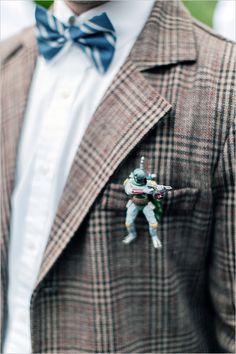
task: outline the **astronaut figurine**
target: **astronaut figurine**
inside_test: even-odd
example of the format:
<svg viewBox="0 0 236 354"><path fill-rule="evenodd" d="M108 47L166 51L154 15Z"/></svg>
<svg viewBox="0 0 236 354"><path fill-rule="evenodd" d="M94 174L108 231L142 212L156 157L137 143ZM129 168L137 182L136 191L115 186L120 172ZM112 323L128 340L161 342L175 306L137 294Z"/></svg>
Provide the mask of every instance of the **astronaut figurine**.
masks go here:
<svg viewBox="0 0 236 354"><path fill-rule="evenodd" d="M157 184L154 179L155 175L151 174L147 174L144 169L144 157L141 157L140 168L135 169L130 175L124 182L124 186L126 194L131 198L126 205L127 210L126 217L126 222L125 222L128 233L128 235L123 239L123 243L128 244L132 242L137 236L137 234L134 222L139 212L142 211L146 218L148 222L149 226L149 232L152 239L153 244L155 248L161 248L161 243L158 237L157 229L161 214L162 214L162 209L160 200L168 191L172 190L172 187Z"/></svg>

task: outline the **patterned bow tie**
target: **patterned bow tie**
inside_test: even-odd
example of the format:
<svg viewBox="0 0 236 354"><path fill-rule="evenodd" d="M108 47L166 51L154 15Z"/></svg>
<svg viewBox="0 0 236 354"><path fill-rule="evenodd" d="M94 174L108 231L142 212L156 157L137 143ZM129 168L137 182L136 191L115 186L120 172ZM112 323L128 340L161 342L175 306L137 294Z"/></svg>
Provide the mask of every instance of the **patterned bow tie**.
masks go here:
<svg viewBox="0 0 236 354"><path fill-rule="evenodd" d="M108 69L111 63L115 50L116 36L115 31L106 13L96 16L91 19L86 21L79 26L73 26L75 25L68 26L59 21L56 17L40 6L36 6L36 12L37 40L40 54L48 61L58 54L67 41L71 41L82 49L90 59L100 73L105 73Z"/></svg>

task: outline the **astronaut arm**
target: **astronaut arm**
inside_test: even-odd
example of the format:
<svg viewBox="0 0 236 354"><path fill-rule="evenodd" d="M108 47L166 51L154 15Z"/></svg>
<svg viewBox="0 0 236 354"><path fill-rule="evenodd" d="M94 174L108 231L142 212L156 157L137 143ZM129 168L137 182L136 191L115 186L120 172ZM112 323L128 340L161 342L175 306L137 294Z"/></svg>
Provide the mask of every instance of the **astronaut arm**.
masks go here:
<svg viewBox="0 0 236 354"><path fill-rule="evenodd" d="M124 182L124 186L125 192L127 195L132 195L132 187L130 186L130 182L128 177Z"/></svg>
<svg viewBox="0 0 236 354"><path fill-rule="evenodd" d="M156 185L156 188L154 193L153 196L156 199L162 199L171 189L172 191L172 187L170 186L160 185Z"/></svg>

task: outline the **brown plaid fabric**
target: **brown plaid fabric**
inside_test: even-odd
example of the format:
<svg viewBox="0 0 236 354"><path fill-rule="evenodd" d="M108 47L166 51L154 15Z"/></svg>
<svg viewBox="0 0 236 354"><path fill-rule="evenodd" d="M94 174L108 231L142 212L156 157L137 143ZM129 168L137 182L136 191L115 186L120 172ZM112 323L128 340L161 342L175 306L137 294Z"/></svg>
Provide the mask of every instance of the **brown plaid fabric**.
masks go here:
<svg viewBox="0 0 236 354"><path fill-rule="evenodd" d="M31 303L31 327L34 353L152 353L234 352L234 302L233 157L235 102L235 69L236 53L235 44L216 35L207 28L193 20L178 1L157 1L149 19L128 58L111 85L86 132L76 154L52 229ZM9 235L10 199L14 184L17 148L29 88L37 54L33 31L31 29L2 44L3 57L2 72L2 209L2 309L3 336L6 318L7 262ZM156 251L151 242L145 217L140 214L137 219L138 239L126 246L121 242L126 233L124 222L127 198L123 189L123 181L138 164L141 156L145 156L148 170L157 174L159 183L174 186L164 202L164 217L158 232L164 247Z"/></svg>

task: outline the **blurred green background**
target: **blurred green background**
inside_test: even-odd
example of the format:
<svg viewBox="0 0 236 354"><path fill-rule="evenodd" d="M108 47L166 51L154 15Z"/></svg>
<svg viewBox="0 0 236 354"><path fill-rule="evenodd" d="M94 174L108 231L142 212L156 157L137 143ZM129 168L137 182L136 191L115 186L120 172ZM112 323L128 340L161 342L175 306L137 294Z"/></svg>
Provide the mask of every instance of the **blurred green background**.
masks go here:
<svg viewBox="0 0 236 354"><path fill-rule="evenodd" d="M205 24L211 27L212 27L212 23L213 15L217 2L217 0L181 0L184 4L189 10L193 16Z"/></svg>
<svg viewBox="0 0 236 354"><path fill-rule="evenodd" d="M181 0L184 4L189 10L193 16L205 24L211 27L212 27L212 20L214 11L217 1L218 0ZM46 7L50 6L51 2L53 1L45 0L36 0L36 2Z"/></svg>

